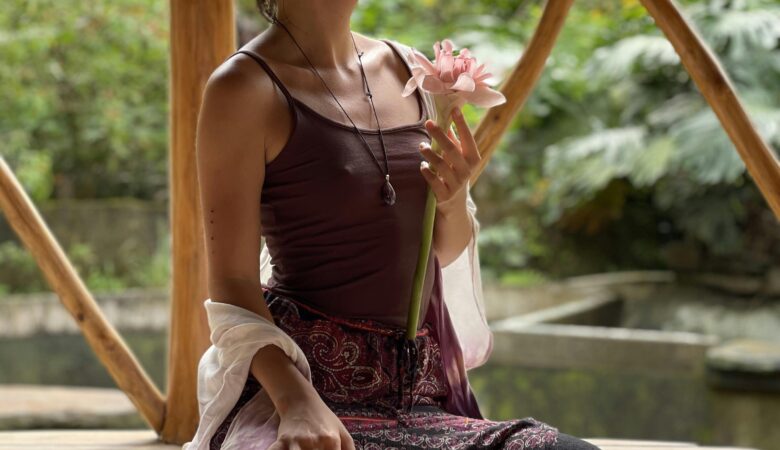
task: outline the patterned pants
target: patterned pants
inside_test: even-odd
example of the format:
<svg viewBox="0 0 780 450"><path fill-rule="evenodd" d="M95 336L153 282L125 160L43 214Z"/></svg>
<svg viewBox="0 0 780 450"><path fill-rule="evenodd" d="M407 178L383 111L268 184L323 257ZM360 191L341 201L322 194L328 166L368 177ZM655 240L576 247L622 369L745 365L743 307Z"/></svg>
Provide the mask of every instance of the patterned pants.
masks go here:
<svg viewBox="0 0 780 450"><path fill-rule="evenodd" d="M306 355L312 371L312 383L325 402L342 421L352 437L358 450L409 449L508 449L593 450L598 448L582 440L560 432L555 428L530 417L505 421L469 418L448 413L443 407L448 394L448 387L442 366L439 346L426 323L419 331L411 358L416 361L416 371L410 370L409 360L399 357L404 332L373 321L339 318L326 315L290 298L264 290L267 303L278 326L293 338ZM240 398L211 441L211 450L219 450L235 414L259 391L260 385L250 373Z"/></svg>

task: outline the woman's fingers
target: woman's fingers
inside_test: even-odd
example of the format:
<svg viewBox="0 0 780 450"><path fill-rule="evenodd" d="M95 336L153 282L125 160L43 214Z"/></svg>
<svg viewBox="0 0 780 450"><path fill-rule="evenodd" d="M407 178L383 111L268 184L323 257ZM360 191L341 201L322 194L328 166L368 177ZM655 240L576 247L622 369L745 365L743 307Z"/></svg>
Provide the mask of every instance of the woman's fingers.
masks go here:
<svg viewBox="0 0 780 450"><path fill-rule="evenodd" d="M448 162L434 152L429 145L425 144L421 146L421 151L432 167L435 174L445 182L447 188L457 190L457 186L460 184L460 180L459 176L456 172L450 165Z"/></svg>
<svg viewBox="0 0 780 450"><path fill-rule="evenodd" d="M431 170L432 169L423 163L421 166L421 172L423 176L427 182L438 200L441 201L445 200L449 198L448 193L448 188L444 182Z"/></svg>
<svg viewBox="0 0 780 450"><path fill-rule="evenodd" d="M340 442L341 438L339 429L339 432L326 433L319 436L316 443L317 445L313 448L325 450L341 450L341 446Z"/></svg>
<svg viewBox="0 0 780 450"><path fill-rule="evenodd" d="M356 450L353 438L345 428L341 432L341 446L340 450Z"/></svg>
<svg viewBox="0 0 780 450"><path fill-rule="evenodd" d="M452 117L456 127L460 141L461 152L466 161L470 163L470 165L475 166L480 161L481 157L474 137L460 109L456 108L453 111Z"/></svg>
<svg viewBox="0 0 780 450"><path fill-rule="evenodd" d="M469 176L470 170L469 162L464 157L460 148L460 143L457 137L455 137L451 129L445 134L441 127L429 120L426 126L432 136L437 142L442 152L442 157L453 169L460 180Z"/></svg>

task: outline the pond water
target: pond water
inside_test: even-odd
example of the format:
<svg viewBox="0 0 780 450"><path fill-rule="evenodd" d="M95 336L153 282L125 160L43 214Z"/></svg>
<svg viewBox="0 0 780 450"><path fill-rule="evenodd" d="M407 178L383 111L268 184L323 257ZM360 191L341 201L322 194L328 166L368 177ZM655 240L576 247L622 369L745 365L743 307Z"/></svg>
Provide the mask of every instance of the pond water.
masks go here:
<svg viewBox="0 0 780 450"><path fill-rule="evenodd" d="M0 339L0 384L9 384L13 383L103 387L115 387L114 383L89 346L80 334L68 334L54 335L43 334L27 337ZM167 353L167 338L164 333L148 332L122 332L122 337L135 354L154 382L161 387L165 387L165 372Z"/></svg>
<svg viewBox="0 0 780 450"><path fill-rule="evenodd" d="M492 419L503 419L530 416L556 426L562 431L579 436L684 441L689 441L711 445L742 445L767 450L780 448L780 395L709 389L703 377L674 374L661 375L582 370L538 369L488 365L470 371L469 377L484 413Z"/></svg>
<svg viewBox="0 0 780 450"><path fill-rule="evenodd" d="M709 389L704 380L695 376L622 373L587 370L555 370L488 364L470 372L469 376L484 414L491 419L505 419L530 416L555 426L565 432L579 436L694 441L702 444L721 445L747 445L766 450L780 448L780 429L777 425L780 411L780 395L722 391ZM112 381L80 335L40 335L32 337L0 340L0 383L18 383L113 387ZM164 333L122 333L126 341L158 386L164 387L167 341Z"/></svg>

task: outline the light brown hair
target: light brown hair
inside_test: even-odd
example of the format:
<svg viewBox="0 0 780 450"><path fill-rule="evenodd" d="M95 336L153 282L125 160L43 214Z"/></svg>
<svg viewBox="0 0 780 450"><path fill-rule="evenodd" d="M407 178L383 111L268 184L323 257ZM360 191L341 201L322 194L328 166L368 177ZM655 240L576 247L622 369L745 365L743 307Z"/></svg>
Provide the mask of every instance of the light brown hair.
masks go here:
<svg viewBox="0 0 780 450"><path fill-rule="evenodd" d="M276 20L278 12L278 0L256 0L257 7L261 13L268 21L272 23Z"/></svg>

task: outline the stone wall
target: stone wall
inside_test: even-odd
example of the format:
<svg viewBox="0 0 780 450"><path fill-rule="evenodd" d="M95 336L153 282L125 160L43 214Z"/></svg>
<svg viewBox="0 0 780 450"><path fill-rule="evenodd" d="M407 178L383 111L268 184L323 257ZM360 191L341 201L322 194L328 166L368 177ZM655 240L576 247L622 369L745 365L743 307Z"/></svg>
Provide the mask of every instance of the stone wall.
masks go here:
<svg viewBox="0 0 780 450"><path fill-rule="evenodd" d="M86 244L91 250L86 263L109 265L113 274L120 276L137 269L138 265L150 261L161 245L165 245L169 232L167 204L163 202L154 202L142 201L130 198L81 200L58 200L36 205L53 234L67 253L76 244ZM32 268L20 268L17 261L0 261L0 284L17 285L24 282L20 277L37 276L37 271ZM19 243L18 239L2 214L0 214L0 244L12 241Z"/></svg>

